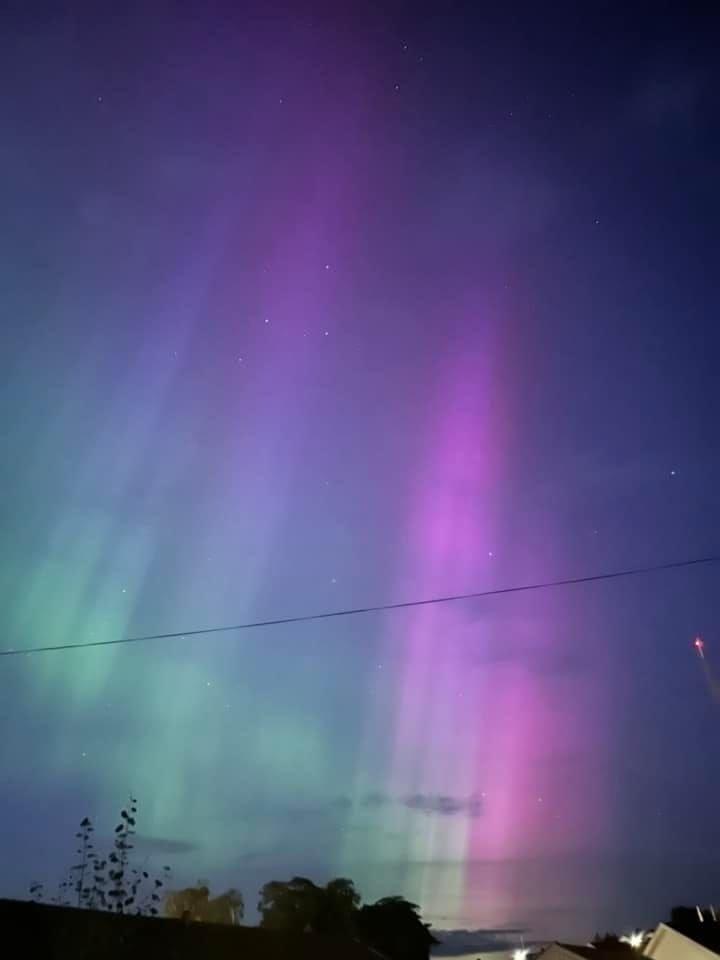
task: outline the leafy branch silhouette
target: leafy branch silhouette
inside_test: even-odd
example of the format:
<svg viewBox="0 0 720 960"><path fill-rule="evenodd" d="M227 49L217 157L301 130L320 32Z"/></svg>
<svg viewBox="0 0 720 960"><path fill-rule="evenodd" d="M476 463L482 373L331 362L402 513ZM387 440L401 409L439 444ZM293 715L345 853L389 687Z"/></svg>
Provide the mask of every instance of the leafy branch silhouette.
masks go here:
<svg viewBox="0 0 720 960"><path fill-rule="evenodd" d="M70 867L67 875L60 883L56 894L46 901L54 904L126 914L158 916L161 897L160 891L169 882L170 866L163 866L161 876L151 876L148 870L132 866L129 853L135 848L132 841L136 833L137 799L130 795L128 805L122 809L116 826L111 850L105 857L97 853L93 840L95 829L89 817L83 819L75 836L78 843L76 850L78 860ZM30 897L37 902L46 902L45 883L33 882L29 889Z"/></svg>

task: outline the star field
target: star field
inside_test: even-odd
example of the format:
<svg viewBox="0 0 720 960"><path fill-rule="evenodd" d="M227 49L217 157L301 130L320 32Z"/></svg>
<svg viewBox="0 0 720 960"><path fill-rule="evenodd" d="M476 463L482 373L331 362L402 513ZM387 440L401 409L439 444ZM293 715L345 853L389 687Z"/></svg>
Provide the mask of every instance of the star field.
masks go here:
<svg viewBox="0 0 720 960"><path fill-rule="evenodd" d="M700 633L720 661L720 593L713 568L231 634L191 636L193 629L483 590L707 555L720 549L716 294L717 168L715 18L694 5L674 11L604 5L595 11L439 5L434 9L237 9L217 3L89 9L77 14L10 3L0 41L2 146L2 463L0 592L4 650L187 630L172 641L5 658L0 673L5 850L0 895L20 896L41 876L52 883L70 860L75 824L89 814L103 833L130 791L139 798L139 855L168 857L177 881L240 887L248 904L267 879L352 877L367 898L404 894L442 927L521 927L529 937L576 937L655 923L680 889L689 902L708 902L720 879L706 852L715 844L720 781L707 756L718 714L690 645Z"/></svg>

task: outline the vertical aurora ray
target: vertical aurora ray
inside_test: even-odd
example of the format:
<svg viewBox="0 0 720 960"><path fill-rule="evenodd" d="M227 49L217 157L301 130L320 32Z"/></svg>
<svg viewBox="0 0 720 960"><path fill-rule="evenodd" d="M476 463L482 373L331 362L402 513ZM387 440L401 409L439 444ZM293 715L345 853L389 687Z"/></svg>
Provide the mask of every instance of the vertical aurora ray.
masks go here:
<svg viewBox="0 0 720 960"><path fill-rule="evenodd" d="M443 922L496 924L511 918L519 902L518 876L507 870L479 902L478 864L562 856L592 841L606 829L599 810L602 786L586 761L587 780L560 785L563 758L581 746L587 730L581 698L571 691L562 691L574 726L569 729L556 704L557 688L531 667L558 654L556 632L565 614L551 595L534 598L501 598L424 607L391 624L386 644L402 650L396 676L394 748L390 768L391 792L407 809L393 821L404 837L403 856L421 872L416 894L424 905L443 904ZM483 343L481 349L466 348L448 360L438 386L434 414L426 428L428 457L415 473L415 493L411 496L398 596L437 596L481 588L538 576L537 558L520 543L508 543L504 518L510 510L503 487L510 468L508 355L500 343ZM510 552L518 565L512 571L503 561L503 552ZM594 796L585 797L581 782L594 782Z"/></svg>
<svg viewBox="0 0 720 960"><path fill-rule="evenodd" d="M152 294L141 298L133 321L84 340L60 402L30 445L27 470L33 476L62 452L72 463L39 531L40 548L27 581L27 561L2 584L13 605L9 646L82 642L263 616L282 602L302 609L303 598L287 599L267 590L284 549L283 531L298 511L298 474L307 470L304 445L312 435L317 379L334 354L338 331L337 276L343 265L343 222L358 205L342 163L328 162L321 142L296 157L291 190L280 190L270 209L253 209L249 194L228 205L214 201L196 217L195 232L170 244L162 277L153 277ZM310 710L313 683L295 699L265 673L275 638L230 637L28 658L22 678L24 718L43 717L48 728L30 765L20 742L7 746L5 757L25 775L84 785L89 812L106 817L131 789L140 799L143 830L151 836L170 836L196 852L195 868L215 875L250 843L276 844L289 797L294 805L317 803L335 792L333 742L324 719ZM207 790L223 769L228 774L221 789ZM237 210L251 208L256 219L245 224Z"/></svg>
<svg viewBox="0 0 720 960"><path fill-rule="evenodd" d="M493 498L499 468L494 434L498 429L498 380L491 355L467 349L461 357L451 357L437 389L434 416L427 428L428 455L426 463L417 470L409 517L403 573L404 586L420 596L431 596L467 588L478 569L485 569L495 540ZM466 606L453 604L416 610L388 641L399 644L404 652L399 678L394 758L392 763L393 791L401 797L458 797L475 806L483 804L484 787L471 760L482 734L478 721L484 692L469 681L472 630ZM463 864L469 852L469 820L462 816L423 816L422 810L409 812L408 860L429 863L436 860ZM454 900L463 893L462 867L450 873L429 870L421 883L422 902L437 902L441 884L443 901Z"/></svg>
<svg viewBox="0 0 720 960"><path fill-rule="evenodd" d="M210 214L194 239L205 252L180 248L170 295L162 286L144 305L147 315L138 338L136 317L127 326L90 336L74 358L73 373L63 385L62 399L41 434L33 439L26 469L30 478L53 463L56 468L50 508L36 559L16 565L17 577L8 584L8 595L19 597L11 605L10 638L16 647L44 644L70 644L124 637L133 631L163 534L163 506L186 456L175 457L175 445L162 442L172 413L170 398L182 376L182 361L206 302L209 277L221 222ZM134 788L144 788L147 822L150 829L177 806L176 751L156 735L159 727L178 720L165 680L188 712L193 709L182 665L170 664L161 651L145 651L142 679L138 677L138 658L128 658L120 648L31 658L22 677L27 715L45 717L42 746L31 766L20 753L15 757L17 768L24 773L42 766L48 778L88 784L88 802L107 809ZM154 668L161 670L161 681L145 688ZM72 306L61 301L58 311L70 311Z"/></svg>

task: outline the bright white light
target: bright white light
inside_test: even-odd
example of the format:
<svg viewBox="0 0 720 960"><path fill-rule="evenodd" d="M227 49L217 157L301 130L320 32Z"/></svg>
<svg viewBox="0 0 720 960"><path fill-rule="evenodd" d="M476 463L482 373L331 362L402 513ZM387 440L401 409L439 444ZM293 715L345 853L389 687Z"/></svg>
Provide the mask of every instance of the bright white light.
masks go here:
<svg viewBox="0 0 720 960"><path fill-rule="evenodd" d="M645 939L646 935L644 931L635 931L627 935L620 938L621 942L628 944L634 949L639 949L642 945Z"/></svg>
<svg viewBox="0 0 720 960"><path fill-rule="evenodd" d="M530 952L528 948L523 947L514 950L512 954L512 960L527 960Z"/></svg>

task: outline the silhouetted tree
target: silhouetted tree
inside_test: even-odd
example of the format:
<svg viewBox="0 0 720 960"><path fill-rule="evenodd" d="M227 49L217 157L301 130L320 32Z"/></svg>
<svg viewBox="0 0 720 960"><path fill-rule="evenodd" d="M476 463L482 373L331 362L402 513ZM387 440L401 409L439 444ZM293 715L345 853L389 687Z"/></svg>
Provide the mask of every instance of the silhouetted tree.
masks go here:
<svg viewBox="0 0 720 960"><path fill-rule="evenodd" d="M322 890L319 907L314 929L317 934L340 936L350 936L354 934L355 928L355 918L361 899L351 880L346 878L336 878L328 883Z"/></svg>
<svg viewBox="0 0 720 960"><path fill-rule="evenodd" d="M392 960L427 960L432 945L438 942L429 931L429 924L424 924L418 912L418 906L400 897L382 898L374 904L363 906L357 916L357 927L359 938L366 944Z"/></svg>
<svg viewBox="0 0 720 960"><path fill-rule="evenodd" d="M306 878L295 877L288 882L273 881L265 884L261 890L261 898L258 905L262 927L294 933L311 932L322 935L343 936L352 936L355 928L354 922L360 898L351 880L340 878L331 881L324 887L319 887Z"/></svg>
<svg viewBox="0 0 720 960"><path fill-rule="evenodd" d="M261 889L258 907L261 917L260 926L270 929L279 930L291 933L300 933L311 928L315 915L318 889L313 882L305 878L295 877L288 882L272 881L265 884Z"/></svg>
<svg viewBox="0 0 720 960"><path fill-rule="evenodd" d="M80 842L76 852L80 858L78 863L70 869L78 875L75 884L75 891L77 895L76 904L79 907L85 904L89 898L92 889L85 884L87 873L94 855L93 851L92 836L94 829L89 818L85 817L81 822L79 831L75 836Z"/></svg>
<svg viewBox="0 0 720 960"><path fill-rule="evenodd" d="M427 960L431 946L437 942L419 915L417 906L401 897L389 897L359 909L360 897L350 879L337 878L321 888L307 878L295 877L288 882L271 882L264 885L258 906L261 916L261 926L294 934L311 932L322 935L358 939L391 960Z"/></svg>
<svg viewBox="0 0 720 960"><path fill-rule="evenodd" d="M135 816L137 812L136 801L131 796L129 809L122 808L120 816L120 820L115 829L114 850L108 855L108 860L111 865L108 869L108 874L112 884L107 896L112 900L112 908L119 913L123 913L134 905L137 892L137 885L133 886L128 867L129 851L133 849L132 839L135 833Z"/></svg>
<svg viewBox="0 0 720 960"><path fill-rule="evenodd" d="M102 859L95 850L93 841L94 828L88 816L82 820L76 838L80 842L77 849L78 861L72 865L66 878L60 883L57 895L49 899L51 903L133 914L157 915L160 898L159 891L167 881L170 871L168 866L163 867L163 879L150 877L149 871L131 867L129 860L136 825L137 801L132 796L127 808L122 809L114 834L113 849ZM39 881L30 886L30 899L45 900L45 885Z"/></svg>
<svg viewBox="0 0 720 960"><path fill-rule="evenodd" d="M671 914L669 924L680 932L689 932L694 931L695 927L701 922L698 913L697 907L675 906L671 908Z"/></svg>
<svg viewBox="0 0 720 960"><path fill-rule="evenodd" d="M679 932L716 952L720 943L720 913L715 906L700 906L676 906L672 908L670 918L669 925Z"/></svg>
<svg viewBox="0 0 720 960"><path fill-rule="evenodd" d="M231 889L211 899L209 888L203 884L168 893L165 903L165 916L197 922L215 923L233 925L239 924L244 916L244 902L241 892Z"/></svg>

